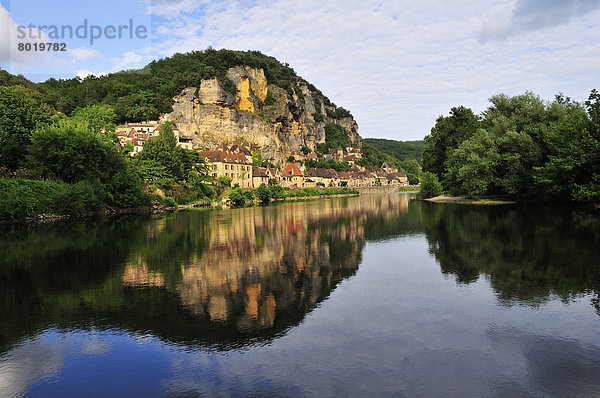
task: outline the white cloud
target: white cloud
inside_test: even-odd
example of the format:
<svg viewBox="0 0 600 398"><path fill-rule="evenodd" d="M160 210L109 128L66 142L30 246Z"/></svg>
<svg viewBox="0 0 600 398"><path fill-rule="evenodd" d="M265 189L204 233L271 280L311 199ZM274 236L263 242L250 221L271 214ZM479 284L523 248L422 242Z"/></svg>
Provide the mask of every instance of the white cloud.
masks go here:
<svg viewBox="0 0 600 398"><path fill-rule="evenodd" d="M146 0L146 10L148 13L160 16L173 18L185 14L192 13L210 2L195 0Z"/></svg>
<svg viewBox="0 0 600 398"><path fill-rule="evenodd" d="M13 68L15 73L19 73L22 67L33 62L46 54L40 54L35 51L22 51L18 48L19 43L30 45L38 40L32 40L29 35L21 39L18 27L20 25L11 18L8 11L0 4L0 64L6 64ZM32 35L46 41L47 36L41 31L34 29Z"/></svg>
<svg viewBox="0 0 600 398"><path fill-rule="evenodd" d="M113 69L115 71L126 69L138 68L144 65L148 61L148 57L133 51L128 51L123 54L120 58L115 58L115 65Z"/></svg>
<svg viewBox="0 0 600 398"><path fill-rule="evenodd" d="M105 72L95 73L91 71L87 70L79 70L75 76L81 80L85 80L84 79L90 76L98 77L103 76L108 74Z"/></svg>
<svg viewBox="0 0 600 398"><path fill-rule="evenodd" d="M80 62L88 59L95 58L102 58L102 55L96 50L84 47L73 49L69 49L68 54L73 62Z"/></svg>

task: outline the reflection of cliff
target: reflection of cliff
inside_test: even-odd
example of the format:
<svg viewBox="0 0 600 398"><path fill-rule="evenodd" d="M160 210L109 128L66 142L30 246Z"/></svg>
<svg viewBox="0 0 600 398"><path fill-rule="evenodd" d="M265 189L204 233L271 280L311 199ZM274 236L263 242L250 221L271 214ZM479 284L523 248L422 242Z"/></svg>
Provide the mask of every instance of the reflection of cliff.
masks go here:
<svg viewBox="0 0 600 398"><path fill-rule="evenodd" d="M273 327L280 314L293 310L304 313L329 294L330 290L344 277L355 272L361 260L361 253L365 243L364 226L368 218L389 218L398 214L399 209L408 207L408 198L399 196L379 197L372 196L352 201L328 201L263 208L251 208L222 213L210 220L211 237L208 249L200 256L191 259L189 263L182 267L182 279L178 289L184 304L196 314L214 321L232 323L240 331Z"/></svg>
<svg viewBox="0 0 600 398"><path fill-rule="evenodd" d="M365 241L404 234L418 228L418 219L406 195L376 195L359 197L327 199L224 211L195 211L156 215L126 215L103 221L88 220L85 224L65 222L35 225L14 225L0 235L0 321L0 353L26 336L50 327L65 328L90 326L148 332L174 342L229 347L272 337L300 322L317 303L327 297L340 281L357 271Z"/></svg>
<svg viewBox="0 0 600 398"><path fill-rule="evenodd" d="M430 251L439 262L443 273L454 274L459 283L472 283L482 274L487 275L500 300L507 304L523 301L533 305L547 299L551 293L566 298L592 291L600 292L600 252L594 248L600 247L600 220L592 215L561 209L508 208L431 204L424 203L422 209L423 224L429 243Z"/></svg>

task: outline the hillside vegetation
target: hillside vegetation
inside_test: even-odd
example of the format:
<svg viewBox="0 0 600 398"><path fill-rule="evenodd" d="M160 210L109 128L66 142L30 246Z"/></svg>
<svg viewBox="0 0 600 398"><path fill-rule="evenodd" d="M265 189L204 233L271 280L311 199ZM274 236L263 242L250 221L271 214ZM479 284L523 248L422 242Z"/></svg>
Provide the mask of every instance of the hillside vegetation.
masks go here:
<svg viewBox="0 0 600 398"><path fill-rule="evenodd" d="M78 78L66 79L50 79L44 82L35 84L20 76L14 76L0 70L0 86L8 86L21 85L39 92L43 101L64 114L70 115L75 109L93 105L109 105L116 114L116 123L156 120L161 113L169 113L172 109L172 98L185 88L198 86L203 79L218 78L224 90L235 95L236 87L227 76L228 69L235 66L246 66L263 69L268 82L284 89L290 94L302 95L299 89L299 85L306 85L314 94L316 100L320 101L326 106L328 115L319 115L337 118L351 116L349 111L332 103L321 91L297 75L289 65L257 51L216 50L209 48L203 51L195 51L183 54L177 53L170 57L151 62L142 69L122 71L99 77L90 76L82 80Z"/></svg>

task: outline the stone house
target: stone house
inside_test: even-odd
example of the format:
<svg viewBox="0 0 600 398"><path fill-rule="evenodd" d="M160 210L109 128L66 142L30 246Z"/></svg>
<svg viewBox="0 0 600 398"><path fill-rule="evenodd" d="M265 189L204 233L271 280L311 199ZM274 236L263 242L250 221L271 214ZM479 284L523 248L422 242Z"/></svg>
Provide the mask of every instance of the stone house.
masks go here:
<svg viewBox="0 0 600 398"><path fill-rule="evenodd" d="M304 185L304 176L297 164L293 163L289 163L284 169L281 174L281 185L288 187L293 187L302 188Z"/></svg>
<svg viewBox="0 0 600 398"><path fill-rule="evenodd" d="M249 188L253 186L252 169L252 164L243 153L233 153L216 150L214 151L199 151L200 156L202 157L209 166L210 175L215 178L223 176L232 177L232 185L239 184L240 187Z"/></svg>
<svg viewBox="0 0 600 398"><path fill-rule="evenodd" d="M255 188L259 187L263 183L268 186L269 184L269 176L267 172L266 168L256 166L252 166L252 186Z"/></svg>

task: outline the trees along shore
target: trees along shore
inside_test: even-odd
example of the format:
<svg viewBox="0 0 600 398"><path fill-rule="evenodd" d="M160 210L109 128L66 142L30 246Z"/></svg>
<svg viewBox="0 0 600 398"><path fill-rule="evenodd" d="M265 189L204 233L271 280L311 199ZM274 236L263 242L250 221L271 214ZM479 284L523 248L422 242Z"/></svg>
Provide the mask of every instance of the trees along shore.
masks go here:
<svg viewBox="0 0 600 398"><path fill-rule="evenodd" d="M440 116L425 141L426 145L423 154L423 171L433 174L424 178L422 190L440 193L436 186L439 181L445 193L470 197L495 196L523 200L600 203L600 93L594 89L584 103L575 102L559 93L553 101L545 101L530 92L512 97L501 94L490 97L491 105L480 115L474 114L472 110L461 106L452 108L448 116Z"/></svg>

